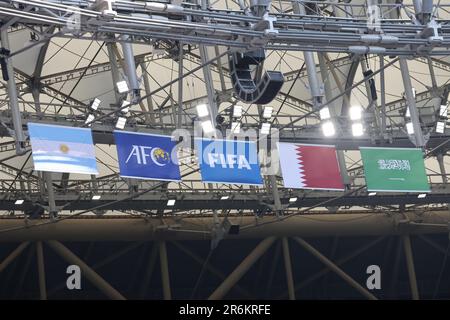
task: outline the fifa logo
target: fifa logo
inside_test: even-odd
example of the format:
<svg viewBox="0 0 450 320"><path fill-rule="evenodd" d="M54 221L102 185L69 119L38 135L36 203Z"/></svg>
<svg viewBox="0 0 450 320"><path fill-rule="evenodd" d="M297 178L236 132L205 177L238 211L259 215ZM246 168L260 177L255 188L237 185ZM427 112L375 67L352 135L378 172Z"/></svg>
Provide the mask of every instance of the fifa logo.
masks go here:
<svg viewBox="0 0 450 320"><path fill-rule="evenodd" d="M168 152L160 148L149 147L147 146L132 145L132 148L125 162L128 163L131 159L135 159L136 163L140 165L147 165L149 160L153 162L156 165L162 167L170 163L171 158Z"/></svg>
<svg viewBox="0 0 450 320"><path fill-rule="evenodd" d="M208 163L210 167L214 168L216 164L220 165L223 169L228 168L234 169L236 164L237 165L237 169L242 169L251 170L251 167L248 161L244 155L238 155L228 154L225 156L224 154L208 153Z"/></svg>

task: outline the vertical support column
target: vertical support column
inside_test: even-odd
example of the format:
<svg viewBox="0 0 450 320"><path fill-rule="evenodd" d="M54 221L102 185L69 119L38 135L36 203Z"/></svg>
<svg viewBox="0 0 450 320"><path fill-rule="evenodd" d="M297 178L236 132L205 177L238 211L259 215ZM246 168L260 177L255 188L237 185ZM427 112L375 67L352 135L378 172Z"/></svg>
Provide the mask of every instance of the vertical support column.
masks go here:
<svg viewBox="0 0 450 320"><path fill-rule="evenodd" d="M139 83L137 77L136 71L136 67L133 50L131 43L126 42L122 42L121 44L123 52L125 69L125 73L128 79L129 86L133 93L132 101L135 102L140 95L139 89ZM128 35L121 37L125 41L129 40L130 37Z"/></svg>
<svg viewBox="0 0 450 320"><path fill-rule="evenodd" d="M308 81L312 97L313 107L314 109L318 109L322 103L323 96L321 90L319 81L317 76L317 72L316 65L313 52L308 51L304 51L304 59L307 70ZM296 14L306 15L306 11L302 0L295 0L292 2L293 12Z"/></svg>
<svg viewBox="0 0 450 320"><path fill-rule="evenodd" d="M410 113L411 120L413 125L415 141L415 145L418 147L425 147L425 142L422 131L419 118L419 114L417 108L415 98L413 93L411 80L410 78L408 64L406 58L400 58L399 60L401 73L402 75L404 87L407 103Z"/></svg>
<svg viewBox="0 0 450 320"><path fill-rule="evenodd" d="M282 215L282 207L280 198L279 191L275 175L271 174L272 175L269 175L270 186L274 200L274 203L277 217L281 215Z"/></svg>
<svg viewBox="0 0 450 320"><path fill-rule="evenodd" d="M182 79L183 71L183 58L184 54L183 49L183 44L180 40L179 44L179 48L178 67L178 78L179 76L178 85L178 115L176 124L176 128L179 129L182 127L182 123L183 101L183 77Z"/></svg>
<svg viewBox="0 0 450 320"><path fill-rule="evenodd" d="M55 195L53 185L52 177L52 173L50 172L43 172L47 189L48 199L49 214L51 219L52 219L56 218L57 214L57 210L55 200Z"/></svg>
<svg viewBox="0 0 450 320"><path fill-rule="evenodd" d="M414 264L412 251L410 239L409 235L403 235L402 237L406 260L409 279L412 295L412 299L415 300L419 300L419 295Z"/></svg>
<svg viewBox="0 0 450 320"><path fill-rule="evenodd" d="M381 55L379 56L380 62L380 87L381 93L380 91L381 99L381 117L380 132L383 139L386 139L386 105L385 84L385 74L384 61L384 57L385 56Z"/></svg>
<svg viewBox="0 0 450 320"><path fill-rule="evenodd" d="M260 242L258 245L239 265L215 291L210 295L209 300L219 300L223 298L229 291L241 278L250 268L268 249L272 245L276 238L274 237L269 237Z"/></svg>
<svg viewBox="0 0 450 320"><path fill-rule="evenodd" d="M292 269L290 254L289 247L289 243L287 238L283 236L282 240L283 252L284 260L286 275L287 284L288 288L289 300L295 300L295 293Z"/></svg>
<svg viewBox="0 0 450 320"><path fill-rule="evenodd" d="M170 282L168 264L167 251L166 246L166 242L162 240L159 244L160 261L161 271L162 280L163 292L164 300L171 300L171 293Z"/></svg>
<svg viewBox="0 0 450 320"><path fill-rule="evenodd" d="M25 150L25 135L23 131L22 124L21 115L18 103L17 87L16 86L14 74L14 69L11 57L5 57L6 64L7 70L7 90L9 98L9 103L14 130L15 134L15 138L16 154L24 154ZM1 41L1 45L3 49L10 50L9 37L7 28L2 28L0 32Z"/></svg>
<svg viewBox="0 0 450 320"><path fill-rule="evenodd" d="M332 89L329 81L325 80L328 76L327 75L327 68L325 59L320 53L318 54L320 71L323 80L326 100L329 101L333 98L332 95ZM350 178L346 167L345 158L344 152L341 150L337 150L337 157L340 169L340 170L344 185L350 185ZM336 115L335 104L333 103L328 106L331 117L335 119Z"/></svg>
<svg viewBox="0 0 450 320"><path fill-rule="evenodd" d="M39 286L40 292L40 300L47 300L46 286L45 269L44 262L43 249L42 242L39 240L36 244L37 263L38 267Z"/></svg>

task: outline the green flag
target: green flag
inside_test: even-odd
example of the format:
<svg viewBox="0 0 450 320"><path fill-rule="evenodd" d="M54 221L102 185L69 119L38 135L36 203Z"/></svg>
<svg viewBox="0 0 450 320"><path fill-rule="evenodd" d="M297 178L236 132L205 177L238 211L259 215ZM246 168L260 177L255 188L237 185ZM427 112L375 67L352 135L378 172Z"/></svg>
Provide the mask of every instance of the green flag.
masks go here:
<svg viewBox="0 0 450 320"><path fill-rule="evenodd" d="M391 148L361 147L360 150L363 162L367 187L367 191L404 192L429 192L430 190L427 180L424 163L423 154L422 150L417 148Z"/></svg>

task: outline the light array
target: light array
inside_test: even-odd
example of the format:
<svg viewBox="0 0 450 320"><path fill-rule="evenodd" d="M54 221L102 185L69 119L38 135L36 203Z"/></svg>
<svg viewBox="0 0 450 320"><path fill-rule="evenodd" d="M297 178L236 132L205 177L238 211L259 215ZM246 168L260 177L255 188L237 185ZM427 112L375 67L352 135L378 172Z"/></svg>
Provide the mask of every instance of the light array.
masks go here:
<svg viewBox="0 0 450 320"><path fill-rule="evenodd" d="M352 106L349 110L349 115L352 122L353 122L351 127L352 129L352 134L354 137L358 137L363 135L364 133L364 129L362 121L363 117L363 110L361 106L355 105L357 106Z"/></svg>

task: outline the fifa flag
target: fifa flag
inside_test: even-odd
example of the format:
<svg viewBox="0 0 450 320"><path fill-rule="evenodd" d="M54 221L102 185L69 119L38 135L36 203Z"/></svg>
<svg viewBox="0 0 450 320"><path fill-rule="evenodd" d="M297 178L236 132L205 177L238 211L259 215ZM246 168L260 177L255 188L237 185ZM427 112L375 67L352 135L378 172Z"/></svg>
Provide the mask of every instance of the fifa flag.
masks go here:
<svg viewBox="0 0 450 320"><path fill-rule="evenodd" d="M401 192L430 192L423 157L423 151L418 148L392 148L370 147L360 147L361 155L363 162L365 177L368 191Z"/></svg>
<svg viewBox="0 0 450 320"><path fill-rule="evenodd" d="M40 171L87 174L93 175L98 174L94 147L91 130L87 128L79 128L44 124L32 123L28 123L28 127L32 150L33 161L35 170Z"/></svg>
<svg viewBox="0 0 450 320"><path fill-rule="evenodd" d="M263 183L260 171L260 167L258 161L257 147L255 142L228 140L214 140L197 138L195 142L200 169L203 182L216 183L239 184L260 185Z"/></svg>
<svg viewBox="0 0 450 320"><path fill-rule="evenodd" d="M114 135L117 149L120 172L121 177L142 179L172 181L180 181L181 179L177 156L176 142L172 140L171 136L167 136L132 132L114 131Z"/></svg>
<svg viewBox="0 0 450 320"><path fill-rule="evenodd" d="M278 143L279 156L284 183L285 188L313 189L334 190L344 190L344 188L337 158L336 150L334 146L285 143Z"/></svg>

